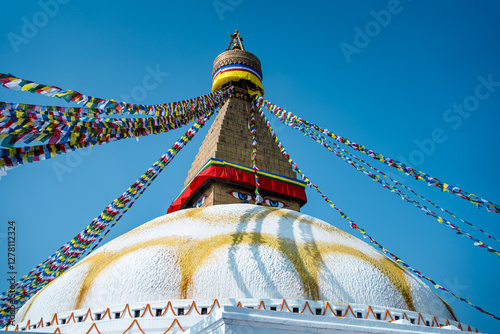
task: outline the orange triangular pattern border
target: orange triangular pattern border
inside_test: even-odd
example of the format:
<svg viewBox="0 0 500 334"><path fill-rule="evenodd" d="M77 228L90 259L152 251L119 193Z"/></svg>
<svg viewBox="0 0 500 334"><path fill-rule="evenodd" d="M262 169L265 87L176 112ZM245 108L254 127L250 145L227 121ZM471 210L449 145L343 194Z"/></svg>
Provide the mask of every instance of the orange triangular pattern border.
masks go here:
<svg viewBox="0 0 500 334"><path fill-rule="evenodd" d="M92 328L95 328L98 333L101 334L101 333L98 329L95 323L93 323L91 327L90 327L86 333L87 334L89 334L91 332Z"/></svg>
<svg viewBox="0 0 500 334"><path fill-rule="evenodd" d="M134 319L127 329L122 333L124 334L130 330L134 324L135 323L140 331L142 332L140 333L146 334L142 329L139 324L137 320L138 319Z"/></svg>
<svg viewBox="0 0 500 334"><path fill-rule="evenodd" d="M216 303L219 309L220 309L220 305L217 299L215 299L210 309L207 314L208 315L211 313L215 305Z"/></svg>
<svg viewBox="0 0 500 334"><path fill-rule="evenodd" d="M308 301L306 301L302 310L300 313L303 313L305 311L306 307L308 308L312 315L314 315L313 311L312 310L309 305Z"/></svg>
<svg viewBox="0 0 500 334"><path fill-rule="evenodd" d="M150 304L148 303L145 308L141 316L139 317L143 318L146 314L146 311L149 311L149 314L152 316L150 317L154 317L154 315L152 313L150 306Z"/></svg>
<svg viewBox="0 0 500 334"><path fill-rule="evenodd" d="M180 328L182 332L186 332L185 331L180 324L177 319L174 319L172 323L168 329L162 334L164 334L170 331L170 330L176 323L179 328Z"/></svg>
<svg viewBox="0 0 500 334"><path fill-rule="evenodd" d="M169 307L170 307L171 310L174 316L178 316L175 312L175 310L174 310L172 305L170 301L169 301L163 311L161 315L159 316L164 316L166 313Z"/></svg>
<svg viewBox="0 0 500 334"><path fill-rule="evenodd" d="M128 302L123 310L122 315L121 314L120 319L121 319L125 317L125 312L127 309L128 315L131 317L129 318L133 318L132 314L131 314L129 305Z"/></svg>
<svg viewBox="0 0 500 334"><path fill-rule="evenodd" d="M197 313L199 314L197 315L201 315L197 308L195 301L193 301L190 306L188 310L185 314L186 315L188 315L191 311L191 310L193 307L193 305L196 312Z"/></svg>

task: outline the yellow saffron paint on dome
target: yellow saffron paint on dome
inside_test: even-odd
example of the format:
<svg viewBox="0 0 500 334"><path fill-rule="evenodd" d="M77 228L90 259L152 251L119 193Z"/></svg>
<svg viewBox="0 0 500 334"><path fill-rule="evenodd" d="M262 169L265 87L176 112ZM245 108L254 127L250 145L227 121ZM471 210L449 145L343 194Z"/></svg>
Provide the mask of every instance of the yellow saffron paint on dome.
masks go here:
<svg viewBox="0 0 500 334"><path fill-rule="evenodd" d="M181 299L187 299L192 297L190 293L193 277L197 270L204 265L208 258L214 251L223 247L245 244L271 247L285 256L293 265L300 278L307 299L320 300L318 281L318 275L323 263L322 256L332 252L350 255L369 263L376 268L393 283L396 288L402 295L409 309L414 310L413 302L411 297L410 288L404 277L403 270L395 263L385 258L375 259L351 247L333 243L317 242L297 243L289 239L263 233L237 232L214 236L200 240L195 240L177 237L166 237L136 244L114 253L108 252L97 253L82 262L91 261L91 267L82 284L75 303L75 309L84 307L83 303L95 280L104 269L122 257L137 250L152 246L159 246L172 247L177 251L178 257L177 262L180 266L182 275L179 294Z"/></svg>
<svg viewBox="0 0 500 334"><path fill-rule="evenodd" d="M35 301L45 289L46 289L52 284L57 281L57 278L47 284L42 290L38 291L35 295L31 297L25 305L27 305L22 318L20 322L24 322L27 314L28 314L32 306ZM67 273L75 269L77 266L75 265L63 274Z"/></svg>
<svg viewBox="0 0 500 334"><path fill-rule="evenodd" d="M458 321L458 319L454 311L448 303L442 298L438 295L437 295L439 298L443 303L452 316L455 321Z"/></svg>
<svg viewBox="0 0 500 334"><path fill-rule="evenodd" d="M34 302L42 290L40 290L32 297L30 299L25 305L27 305L27 308L23 315L21 322L24 322L27 314L28 314L29 311Z"/></svg>
<svg viewBox="0 0 500 334"><path fill-rule="evenodd" d="M201 207L199 208L193 208L186 210L182 210L156 219L138 227L135 229L123 235L124 236L130 233L138 231L145 231L150 229L154 229L158 226L167 224L173 221L181 221L185 219L196 221L201 221L207 225L230 225L238 223L240 221L239 217L229 214L225 214L218 212L212 212L206 207Z"/></svg>
<svg viewBox="0 0 500 334"><path fill-rule="evenodd" d="M370 264L381 272L384 276L388 278L395 287L402 295L406 303L409 310L415 311L413 300L409 284L405 278L405 269L396 264L395 262L387 258L383 257L379 259L375 259L356 249L342 245L329 243L317 242L322 254L326 255L330 253L338 253L353 256Z"/></svg>
<svg viewBox="0 0 500 334"><path fill-rule="evenodd" d="M189 292L189 288L192 282L193 275L201 267L208 257L213 251L222 247L243 244L251 244L261 246L268 246L278 251L286 257L294 266L301 279L301 282L308 299L319 300L319 291L317 279L317 260L311 257L303 256L305 252L300 250L301 246L294 243L288 239L280 238L275 235L260 233L237 232L212 237L183 245L181 260L182 275L181 292L181 298L186 299L190 297Z"/></svg>
<svg viewBox="0 0 500 334"><path fill-rule="evenodd" d="M297 222L306 224L311 225L326 232L331 233L341 234L343 238L351 240L355 240L360 241L357 238L332 225L326 224L319 221L315 219L311 219L311 216L306 216L298 212L291 211L287 210L283 210L276 208L268 208L273 212L268 215L270 216L275 215L288 220L292 223L293 221L297 221Z"/></svg>
<svg viewBox="0 0 500 334"><path fill-rule="evenodd" d="M94 253L93 256L86 258L77 265L91 261L91 268L87 274L81 285L80 290L77 296L74 309L82 308L83 302L93 284L94 281L103 270L124 256L133 252L147 247L160 245L168 247L175 247L176 244L183 243L182 239L178 237L170 237L164 238L156 239L141 243L135 244L120 251L114 252L107 251L99 253Z"/></svg>

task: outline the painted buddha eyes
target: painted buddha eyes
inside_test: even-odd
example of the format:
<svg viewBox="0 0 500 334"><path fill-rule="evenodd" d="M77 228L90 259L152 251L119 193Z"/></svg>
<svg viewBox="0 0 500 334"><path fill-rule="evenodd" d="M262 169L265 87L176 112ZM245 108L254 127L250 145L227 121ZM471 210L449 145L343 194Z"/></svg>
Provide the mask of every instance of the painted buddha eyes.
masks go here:
<svg viewBox="0 0 500 334"><path fill-rule="evenodd" d="M237 191L230 191L229 194L237 199L238 199L244 202L244 203L248 203L250 201L255 201L254 196L244 193ZM264 198L264 204L270 207L280 208L284 208L288 206L287 205L280 201L274 200L268 198Z"/></svg>
<svg viewBox="0 0 500 334"><path fill-rule="evenodd" d="M282 208L286 207L286 206L283 202L269 199L265 198L267 199L264 199L264 203L267 205L271 207Z"/></svg>
<svg viewBox="0 0 500 334"><path fill-rule="evenodd" d="M201 200L199 200L195 206L197 208L201 207L206 199L207 198L206 194Z"/></svg>
<svg viewBox="0 0 500 334"><path fill-rule="evenodd" d="M244 201L247 201L254 200L253 196L248 194L243 193L236 191L232 191L228 193L237 199Z"/></svg>

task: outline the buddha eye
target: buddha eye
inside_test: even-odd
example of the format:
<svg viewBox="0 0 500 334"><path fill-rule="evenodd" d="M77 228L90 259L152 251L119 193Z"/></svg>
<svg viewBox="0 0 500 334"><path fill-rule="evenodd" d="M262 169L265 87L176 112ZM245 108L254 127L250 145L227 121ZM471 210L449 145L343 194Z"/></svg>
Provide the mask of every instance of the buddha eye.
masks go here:
<svg viewBox="0 0 500 334"><path fill-rule="evenodd" d="M281 208L287 207L287 205L280 201L269 199L264 199L264 203L268 206L272 207Z"/></svg>
<svg viewBox="0 0 500 334"><path fill-rule="evenodd" d="M248 194L243 193L236 191L232 191L228 193L237 199L244 201L248 201L246 202L253 200L253 196Z"/></svg>
<svg viewBox="0 0 500 334"><path fill-rule="evenodd" d="M207 197L208 196L203 196L203 198L196 203L195 207L198 208L202 206Z"/></svg>

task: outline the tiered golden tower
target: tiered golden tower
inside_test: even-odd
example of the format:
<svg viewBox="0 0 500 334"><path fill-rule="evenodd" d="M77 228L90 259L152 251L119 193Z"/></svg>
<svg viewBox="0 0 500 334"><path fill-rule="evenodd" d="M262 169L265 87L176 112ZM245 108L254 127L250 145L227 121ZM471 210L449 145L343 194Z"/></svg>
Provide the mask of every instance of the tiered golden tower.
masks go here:
<svg viewBox="0 0 500 334"><path fill-rule="evenodd" d="M221 53L214 61L212 74L213 86L212 90L216 90L226 85L234 85L234 91L219 112L203 142L186 178L183 191L170 207L169 212L192 207L203 207L222 204L245 203L259 204L254 195L256 186L252 164L252 138L250 128L250 114L254 95L263 95L262 76L260 61L256 56L245 50L241 37L236 29L225 52ZM262 205L291 209L297 211L306 203L305 186L303 182L297 179L289 163L278 148L257 109L255 115L255 123L257 142L257 163L260 187L259 191L263 198Z"/></svg>

